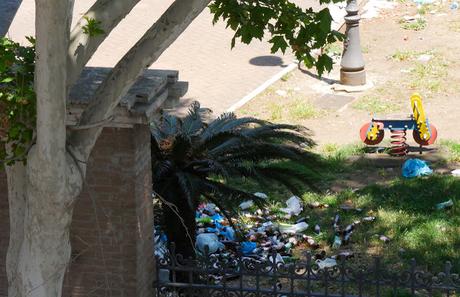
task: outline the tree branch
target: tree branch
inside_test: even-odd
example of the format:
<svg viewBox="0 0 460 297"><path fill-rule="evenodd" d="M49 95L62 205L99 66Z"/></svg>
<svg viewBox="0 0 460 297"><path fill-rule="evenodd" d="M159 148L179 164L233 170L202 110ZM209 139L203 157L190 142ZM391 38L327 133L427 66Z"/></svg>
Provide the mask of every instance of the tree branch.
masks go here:
<svg viewBox="0 0 460 297"><path fill-rule="evenodd" d="M68 87L72 86L78 78L82 70L98 48L110 33L119 23L134 7L140 0L123 0L119 1L109 0L99 0L83 15L101 22L101 28L104 32L103 34L91 37L83 32L83 27L87 22L82 16L70 33L70 40L68 54L68 63L67 67L68 71L67 84Z"/></svg>
<svg viewBox="0 0 460 297"><path fill-rule="evenodd" d="M164 51L173 43L188 26L202 11L209 4L210 0L176 0L150 28L144 35L128 52L117 64L98 89L91 102L85 110L80 118L79 125L86 125L97 122L102 121L110 116L119 102L143 71L159 58ZM79 155L78 157L85 160L87 159L103 127L97 127L90 129L73 131L68 141Z"/></svg>

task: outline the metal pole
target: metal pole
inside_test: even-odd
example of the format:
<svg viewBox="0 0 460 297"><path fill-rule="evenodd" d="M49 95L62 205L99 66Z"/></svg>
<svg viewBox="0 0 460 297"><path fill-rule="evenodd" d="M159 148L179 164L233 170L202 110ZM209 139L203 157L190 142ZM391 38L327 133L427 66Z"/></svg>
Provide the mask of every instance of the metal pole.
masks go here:
<svg viewBox="0 0 460 297"><path fill-rule="evenodd" d="M354 86L361 85L365 85L366 83L365 65L361 49L360 40L359 27L360 17L358 13L359 9L356 0L348 0L346 8L347 15L343 18L345 19L346 27L344 46L341 63L340 78L341 85L349 85Z"/></svg>

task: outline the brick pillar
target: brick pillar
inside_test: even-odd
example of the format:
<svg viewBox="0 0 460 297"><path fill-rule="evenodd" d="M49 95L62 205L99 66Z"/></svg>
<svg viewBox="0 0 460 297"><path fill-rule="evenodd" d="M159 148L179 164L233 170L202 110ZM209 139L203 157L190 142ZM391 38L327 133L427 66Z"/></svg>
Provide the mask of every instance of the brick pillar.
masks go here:
<svg viewBox="0 0 460 297"><path fill-rule="evenodd" d="M135 125L134 128L105 128L97 142L88 163L87 179L82 193L76 203L71 227L72 261L68 268L64 282L63 297L83 296L88 297L110 296L115 297L153 297L153 215L151 195L151 176L150 133L147 125ZM8 201L5 173L0 172L0 296L7 296L7 285L5 267L5 260L9 235Z"/></svg>
<svg viewBox="0 0 460 297"><path fill-rule="evenodd" d="M137 225L138 226L136 242L137 242L137 271L136 269L137 290L136 297L153 297L154 263L153 228L152 180L151 155L150 128L144 125L138 125L135 130L134 139L135 151L134 156L135 190Z"/></svg>

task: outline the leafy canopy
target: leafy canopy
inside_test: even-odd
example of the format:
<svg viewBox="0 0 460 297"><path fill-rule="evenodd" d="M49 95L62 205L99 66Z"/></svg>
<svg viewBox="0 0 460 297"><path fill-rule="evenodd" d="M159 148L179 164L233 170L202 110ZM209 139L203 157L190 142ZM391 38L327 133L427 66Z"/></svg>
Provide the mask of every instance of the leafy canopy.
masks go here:
<svg viewBox="0 0 460 297"><path fill-rule="evenodd" d="M316 155L306 149L314 145L308 130L304 127L284 124L275 124L250 117L237 118L233 113L226 113L211 121L206 120L206 114L198 103L194 103L184 119L167 114L163 115L161 122L152 124L153 189L166 200L172 189L181 193L182 203L188 203L190 210L194 212L201 196L217 205L224 211L233 208L244 199L259 199L252 194L229 185L226 181L230 178L246 178L262 185L281 183L295 193L301 193L303 184L313 186L316 178L310 169L315 167L318 163ZM297 166L286 166L287 160L296 162Z"/></svg>
<svg viewBox="0 0 460 297"><path fill-rule="evenodd" d="M235 31L232 41L232 48L238 38L243 43L249 44L254 39L262 40L265 35L269 33L272 53L279 51L285 52L289 48L293 51L297 59L310 68L315 67L320 75L332 69L333 61L328 55L324 54L314 57L311 51L323 48L326 44L333 43L338 40L343 40L344 35L331 29L332 18L327 7L315 13L312 8L304 9L289 0L215 0L209 7L214 16L214 24L220 19L226 21L228 27ZM338 0L320 0L321 4L332 2L341 2Z"/></svg>
<svg viewBox="0 0 460 297"><path fill-rule="evenodd" d="M29 37L30 46L22 46L6 38L0 38L0 159L5 163L10 164L18 160L24 160L26 156L27 150L33 138L36 119L36 98L33 87L35 58L34 39ZM5 146L8 143L11 147L8 153Z"/></svg>

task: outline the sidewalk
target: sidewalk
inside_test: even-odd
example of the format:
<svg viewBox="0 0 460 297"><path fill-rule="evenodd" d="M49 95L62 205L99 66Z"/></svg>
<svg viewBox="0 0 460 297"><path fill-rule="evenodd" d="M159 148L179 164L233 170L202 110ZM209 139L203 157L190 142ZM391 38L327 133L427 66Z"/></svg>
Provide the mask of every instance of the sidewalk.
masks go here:
<svg viewBox="0 0 460 297"><path fill-rule="evenodd" d="M190 100L199 100L203 106L210 108L219 113L227 109L292 63L295 58L291 55L270 55L270 43L255 40L249 45L237 43L234 49L230 50L230 44L233 31L226 29L223 21L213 26L211 21L212 16L207 8L162 56L152 67L158 69L175 69L179 70L181 80L189 81L190 85L186 98ZM142 0L109 36L90 62L88 66L112 67L142 35L170 4L172 0ZM10 37L16 40L24 40L24 36L33 35L34 25L34 0L24 0L16 15L9 32ZM75 3L74 20L80 17L92 4L95 0L80 0ZM319 1L309 1L316 9Z"/></svg>

